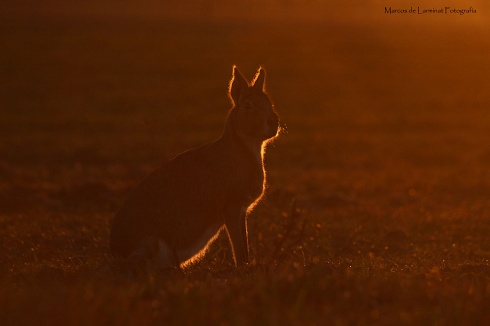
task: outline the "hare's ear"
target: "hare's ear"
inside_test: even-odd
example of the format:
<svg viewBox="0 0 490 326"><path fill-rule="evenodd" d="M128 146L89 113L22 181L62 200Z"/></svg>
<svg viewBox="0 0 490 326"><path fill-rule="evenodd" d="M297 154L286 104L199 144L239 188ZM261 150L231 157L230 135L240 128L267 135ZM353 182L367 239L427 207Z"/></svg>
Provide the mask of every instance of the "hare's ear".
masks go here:
<svg viewBox="0 0 490 326"><path fill-rule="evenodd" d="M238 104L239 99L242 93L242 91L248 88L248 84L244 77L241 74L236 66L234 66L233 69L233 75L229 85L229 93L230 97L236 106L236 104Z"/></svg>
<svg viewBox="0 0 490 326"><path fill-rule="evenodd" d="M254 78L253 83L252 83L254 88L258 90L265 91L265 75L266 75L265 71L266 70L261 67L260 67L257 73Z"/></svg>

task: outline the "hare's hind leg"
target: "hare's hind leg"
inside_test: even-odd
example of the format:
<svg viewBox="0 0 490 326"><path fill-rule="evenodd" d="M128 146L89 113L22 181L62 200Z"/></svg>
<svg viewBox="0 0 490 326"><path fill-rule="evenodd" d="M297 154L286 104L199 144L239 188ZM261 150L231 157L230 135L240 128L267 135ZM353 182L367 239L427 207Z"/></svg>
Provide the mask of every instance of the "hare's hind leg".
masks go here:
<svg viewBox="0 0 490 326"><path fill-rule="evenodd" d="M157 264L159 269L165 269L176 268L180 270L180 262L177 256L177 253L175 249L168 246L163 240L159 239L158 242L158 254L157 258L158 262Z"/></svg>
<svg viewBox="0 0 490 326"><path fill-rule="evenodd" d="M132 265L140 265L140 267L146 266L153 268L162 269L179 268L180 266L175 250L170 247L162 240L156 237L147 237L140 241L138 247L134 250L132 252L127 259Z"/></svg>

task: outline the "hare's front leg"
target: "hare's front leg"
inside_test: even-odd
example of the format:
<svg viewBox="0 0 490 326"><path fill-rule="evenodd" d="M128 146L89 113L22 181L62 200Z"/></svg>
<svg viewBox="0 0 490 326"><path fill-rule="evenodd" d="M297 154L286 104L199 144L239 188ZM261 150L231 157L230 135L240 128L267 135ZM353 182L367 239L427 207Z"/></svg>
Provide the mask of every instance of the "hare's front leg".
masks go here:
<svg viewBox="0 0 490 326"><path fill-rule="evenodd" d="M247 264L249 262L248 239L247 227L246 218L246 208L242 207L230 207L225 210L225 224L229 237L232 246L235 263L237 265Z"/></svg>

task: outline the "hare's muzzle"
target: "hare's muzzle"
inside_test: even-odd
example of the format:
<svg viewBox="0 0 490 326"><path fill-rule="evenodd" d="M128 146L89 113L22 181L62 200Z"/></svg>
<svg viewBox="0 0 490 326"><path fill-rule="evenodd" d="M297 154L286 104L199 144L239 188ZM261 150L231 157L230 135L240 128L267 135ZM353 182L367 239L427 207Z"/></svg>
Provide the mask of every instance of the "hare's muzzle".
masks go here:
<svg viewBox="0 0 490 326"><path fill-rule="evenodd" d="M277 129L279 126L279 118L276 116L272 116L274 117L269 117L267 121L267 125L272 129Z"/></svg>
<svg viewBox="0 0 490 326"><path fill-rule="evenodd" d="M272 137L276 136L279 130L280 126L279 119L277 115L273 115L275 116L270 116L266 121L268 132L268 137Z"/></svg>

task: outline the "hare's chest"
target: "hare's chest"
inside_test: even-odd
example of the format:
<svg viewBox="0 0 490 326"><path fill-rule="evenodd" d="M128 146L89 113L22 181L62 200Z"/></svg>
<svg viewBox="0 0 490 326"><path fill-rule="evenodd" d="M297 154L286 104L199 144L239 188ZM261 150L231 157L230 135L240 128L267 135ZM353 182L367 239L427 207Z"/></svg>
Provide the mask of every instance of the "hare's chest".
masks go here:
<svg viewBox="0 0 490 326"><path fill-rule="evenodd" d="M256 176L255 177L252 184L251 194L254 199L262 195L264 188L264 175L265 174L261 173Z"/></svg>
<svg viewBox="0 0 490 326"><path fill-rule="evenodd" d="M250 203L253 202L262 195L264 188L264 173L261 169L247 175L245 179L243 188L245 197Z"/></svg>
<svg viewBox="0 0 490 326"><path fill-rule="evenodd" d="M236 202L240 202L240 205L247 206L261 196L264 186L264 177L263 173L258 173L258 171L254 173L250 171L243 170L234 174L233 180L229 183L226 191L229 199Z"/></svg>

